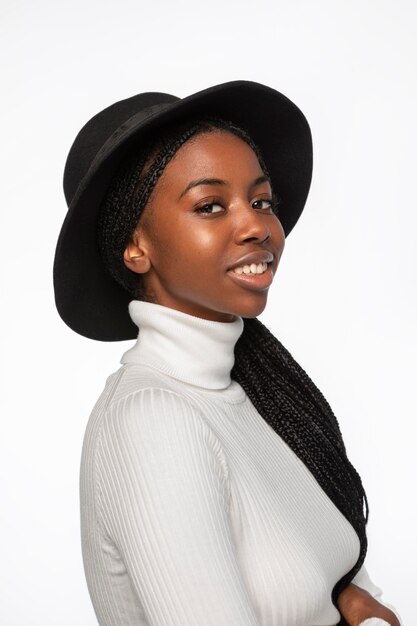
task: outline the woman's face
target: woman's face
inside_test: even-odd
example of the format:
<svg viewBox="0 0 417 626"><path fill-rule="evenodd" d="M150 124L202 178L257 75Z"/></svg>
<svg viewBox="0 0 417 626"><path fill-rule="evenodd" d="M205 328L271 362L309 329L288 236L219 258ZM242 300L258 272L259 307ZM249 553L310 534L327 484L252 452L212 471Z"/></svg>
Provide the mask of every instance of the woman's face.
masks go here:
<svg viewBox="0 0 417 626"><path fill-rule="evenodd" d="M262 170L254 152L244 141L227 131L216 130L198 135L186 142L169 162L154 189L124 255L125 265L142 276L147 297L157 303L204 319L225 322L235 321L235 316L250 318L258 316L266 306L268 290L278 265L285 243L284 231L271 206L271 187ZM264 271L253 275L252 270Z"/></svg>

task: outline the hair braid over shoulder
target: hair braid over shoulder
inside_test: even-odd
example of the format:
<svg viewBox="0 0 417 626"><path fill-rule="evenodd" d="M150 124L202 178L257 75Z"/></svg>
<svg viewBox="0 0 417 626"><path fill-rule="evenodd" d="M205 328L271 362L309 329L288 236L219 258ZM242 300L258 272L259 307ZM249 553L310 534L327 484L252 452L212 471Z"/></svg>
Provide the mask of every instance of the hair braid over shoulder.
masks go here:
<svg viewBox="0 0 417 626"><path fill-rule="evenodd" d="M354 567L337 583L332 594L334 603L341 590L350 582L359 570L365 558L367 549L366 526L368 511L367 498L359 475L348 459L337 420L328 402L306 373L276 337L257 318L249 319L244 318L244 330L235 347L235 364L231 372L232 378L240 384L266 422L278 433L310 470L320 485L357 532L360 542L360 556Z"/></svg>

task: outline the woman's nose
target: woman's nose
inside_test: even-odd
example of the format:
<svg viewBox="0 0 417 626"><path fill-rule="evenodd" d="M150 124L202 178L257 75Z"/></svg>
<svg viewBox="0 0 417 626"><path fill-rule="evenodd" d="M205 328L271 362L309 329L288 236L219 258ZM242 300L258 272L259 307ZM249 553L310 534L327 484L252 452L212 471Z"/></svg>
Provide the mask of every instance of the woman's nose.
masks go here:
<svg viewBox="0 0 417 626"><path fill-rule="evenodd" d="M250 204L242 203L239 208L236 214L236 219L237 223L236 230L236 239L240 242L251 240L255 240L262 242L269 239L272 234L267 222L266 213L262 215L260 211L255 210Z"/></svg>

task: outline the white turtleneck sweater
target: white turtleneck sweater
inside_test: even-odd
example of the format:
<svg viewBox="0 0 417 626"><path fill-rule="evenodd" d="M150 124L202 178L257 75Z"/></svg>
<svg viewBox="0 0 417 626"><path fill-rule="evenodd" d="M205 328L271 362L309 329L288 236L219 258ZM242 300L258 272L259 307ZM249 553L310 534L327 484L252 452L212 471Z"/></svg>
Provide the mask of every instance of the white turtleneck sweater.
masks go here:
<svg viewBox="0 0 417 626"><path fill-rule="evenodd" d="M153 303L134 301L129 306L130 315L140 329L137 343L122 356L122 367L107 379L105 389L94 407L84 437L80 477L82 552L89 591L100 626L332 626L341 618L330 598L335 583L356 563L360 545L355 531L317 483L308 469L260 415L240 385L229 377L234 363L234 347L243 330L242 317L231 323L209 321ZM363 567L354 581L379 599L381 593ZM382 626L386 621L374 617L363 622L364 626Z"/></svg>

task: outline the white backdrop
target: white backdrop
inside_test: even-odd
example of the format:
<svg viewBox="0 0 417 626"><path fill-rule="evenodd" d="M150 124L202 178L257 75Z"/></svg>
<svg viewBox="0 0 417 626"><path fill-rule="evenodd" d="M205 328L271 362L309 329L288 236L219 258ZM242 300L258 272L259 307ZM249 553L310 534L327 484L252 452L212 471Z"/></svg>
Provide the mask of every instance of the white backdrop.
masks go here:
<svg viewBox="0 0 417 626"><path fill-rule="evenodd" d="M315 161L312 189L302 218L290 236L262 319L308 372L330 402L339 419L351 459L363 477L370 503L368 570L376 583L384 589L385 599L396 605L407 625L415 624L416 494L415 434L417 371L416 303L417 245L416 176L417 171L416 4L413 0L259 0L150 2L103 0L48 1L10 0L2 6L0 23L3 67L1 71L1 253L3 346L1 353L1 518L0 622L6 626L96 626L82 567L79 531L78 475L82 440L88 416L108 374L118 367L120 357L130 343L104 344L81 338L64 326L55 309L52 286L52 264L56 240L66 209L61 183L65 158L76 133L93 114L115 101L143 91L164 91L183 96L217 83L237 79L256 80L278 89L295 101L308 117L313 133Z"/></svg>

